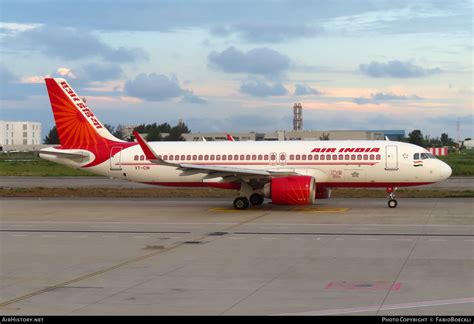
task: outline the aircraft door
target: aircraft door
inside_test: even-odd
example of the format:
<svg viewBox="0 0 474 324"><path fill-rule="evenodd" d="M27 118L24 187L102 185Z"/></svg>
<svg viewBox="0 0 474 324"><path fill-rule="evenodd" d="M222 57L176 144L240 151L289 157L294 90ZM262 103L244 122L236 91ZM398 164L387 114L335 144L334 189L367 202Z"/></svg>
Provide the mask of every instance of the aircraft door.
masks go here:
<svg viewBox="0 0 474 324"><path fill-rule="evenodd" d="M273 166L277 164L277 153L273 152L271 154L270 152L269 161L269 165Z"/></svg>
<svg viewBox="0 0 474 324"><path fill-rule="evenodd" d="M287 163L287 154L283 152L280 152L278 155L278 164L282 166L285 166Z"/></svg>
<svg viewBox="0 0 474 324"><path fill-rule="evenodd" d="M121 156L122 148L120 147L112 147L110 153L110 170L122 170L121 163Z"/></svg>
<svg viewBox="0 0 474 324"><path fill-rule="evenodd" d="M386 165L385 170L398 170L398 147L394 145L389 145L387 146L386 147L385 153L386 161Z"/></svg>

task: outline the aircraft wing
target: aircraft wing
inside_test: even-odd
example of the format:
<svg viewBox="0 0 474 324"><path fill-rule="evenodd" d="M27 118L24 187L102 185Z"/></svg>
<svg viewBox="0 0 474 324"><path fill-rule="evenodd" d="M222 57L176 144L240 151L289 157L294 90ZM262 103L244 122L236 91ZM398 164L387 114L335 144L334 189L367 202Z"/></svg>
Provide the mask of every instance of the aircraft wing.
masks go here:
<svg viewBox="0 0 474 324"><path fill-rule="evenodd" d="M274 177L279 177L291 175L295 175L296 173L292 171L278 171L244 168L239 168L223 166L202 165L198 165L186 163L181 164L179 163L172 163L160 159L156 153L140 135L134 131L134 135L141 147L146 157L150 162L161 165L169 166L173 166L181 170L186 174L199 173L206 173L209 175L205 178L211 178L222 177L224 181L234 181L238 180L247 181L251 179L260 180L265 180Z"/></svg>

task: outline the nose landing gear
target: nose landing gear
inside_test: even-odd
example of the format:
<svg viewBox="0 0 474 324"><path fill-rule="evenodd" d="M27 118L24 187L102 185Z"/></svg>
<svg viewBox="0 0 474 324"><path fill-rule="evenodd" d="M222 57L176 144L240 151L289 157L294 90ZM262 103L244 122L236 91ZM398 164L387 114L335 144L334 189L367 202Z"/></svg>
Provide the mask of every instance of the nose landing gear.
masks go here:
<svg viewBox="0 0 474 324"><path fill-rule="evenodd" d="M398 189L395 187L387 187L387 191L389 194L390 195L386 198L390 199L388 201L388 207L391 208L396 208L398 204L397 200L395 198L395 191Z"/></svg>

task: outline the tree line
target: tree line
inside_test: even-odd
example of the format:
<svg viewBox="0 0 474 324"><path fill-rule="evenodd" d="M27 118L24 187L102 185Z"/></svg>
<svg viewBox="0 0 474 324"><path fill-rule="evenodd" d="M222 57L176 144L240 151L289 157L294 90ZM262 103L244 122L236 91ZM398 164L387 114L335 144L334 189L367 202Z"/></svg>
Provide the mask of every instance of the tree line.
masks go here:
<svg viewBox="0 0 474 324"><path fill-rule="evenodd" d="M154 123L152 124L143 124L136 126L133 130L145 135L147 141L185 141L181 134L190 133L190 130L184 122L180 121L174 126L172 126L166 122L161 124ZM115 126L108 124L104 124L104 127L116 138L128 141L134 141L134 135L128 136L124 131L125 127L122 125ZM48 133L43 140L44 144L59 144L59 138L56 126L54 126Z"/></svg>
<svg viewBox="0 0 474 324"><path fill-rule="evenodd" d="M433 138L429 136L424 136L420 130L416 129L409 133L405 141L422 147L445 147L443 146L452 147L458 144L446 133L442 133L440 137L435 137Z"/></svg>

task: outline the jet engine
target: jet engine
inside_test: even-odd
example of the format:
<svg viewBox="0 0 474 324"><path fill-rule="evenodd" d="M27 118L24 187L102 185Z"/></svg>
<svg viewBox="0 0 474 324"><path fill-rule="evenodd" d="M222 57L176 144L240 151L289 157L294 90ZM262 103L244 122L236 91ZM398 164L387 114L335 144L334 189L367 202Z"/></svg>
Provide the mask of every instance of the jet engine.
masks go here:
<svg viewBox="0 0 474 324"><path fill-rule="evenodd" d="M313 204L315 199L316 182L314 178L310 176L287 176L289 177L273 178L270 183L269 183L264 186L264 196L272 199L272 204L283 205L306 205Z"/></svg>

